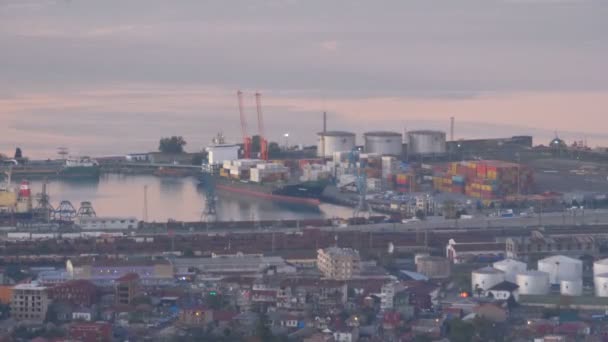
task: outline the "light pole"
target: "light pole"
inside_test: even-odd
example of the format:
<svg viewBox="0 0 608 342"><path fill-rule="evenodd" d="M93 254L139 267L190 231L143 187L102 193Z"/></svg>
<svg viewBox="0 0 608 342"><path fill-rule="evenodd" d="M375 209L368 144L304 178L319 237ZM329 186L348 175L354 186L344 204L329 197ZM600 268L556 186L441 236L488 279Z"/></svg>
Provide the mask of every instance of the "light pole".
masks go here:
<svg viewBox="0 0 608 342"><path fill-rule="evenodd" d="M284 133L285 144L285 148L286 150L289 149L289 133Z"/></svg>

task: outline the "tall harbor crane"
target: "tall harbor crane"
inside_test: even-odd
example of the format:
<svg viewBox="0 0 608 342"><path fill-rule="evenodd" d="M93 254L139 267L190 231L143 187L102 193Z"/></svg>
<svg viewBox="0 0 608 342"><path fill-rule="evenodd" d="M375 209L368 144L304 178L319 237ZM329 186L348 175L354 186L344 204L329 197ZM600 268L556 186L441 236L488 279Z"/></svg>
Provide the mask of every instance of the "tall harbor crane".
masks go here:
<svg viewBox="0 0 608 342"><path fill-rule="evenodd" d="M239 90L237 93L238 104L240 117L241 129L242 130L243 148L244 150L243 157L247 159L251 158L251 154L252 138L248 135L247 130L247 126L246 117L244 111L243 96L243 92Z"/></svg>
<svg viewBox="0 0 608 342"><path fill-rule="evenodd" d="M264 124L262 108L261 101L261 93L256 92L255 96L256 100L257 115L258 121L259 138L260 146L260 159L264 160L268 160L268 142L265 137Z"/></svg>

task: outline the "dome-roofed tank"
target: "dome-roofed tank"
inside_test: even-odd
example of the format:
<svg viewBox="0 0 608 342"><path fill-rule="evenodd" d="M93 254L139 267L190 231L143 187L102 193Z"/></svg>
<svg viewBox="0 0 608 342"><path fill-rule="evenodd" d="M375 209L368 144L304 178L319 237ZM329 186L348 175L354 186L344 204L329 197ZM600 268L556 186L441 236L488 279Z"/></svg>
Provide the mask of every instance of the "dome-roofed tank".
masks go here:
<svg viewBox="0 0 608 342"><path fill-rule="evenodd" d="M505 280L515 284L516 278L516 274L518 273L527 271L527 267L526 263L513 259L509 258L493 263L493 267L504 272L505 274Z"/></svg>
<svg viewBox="0 0 608 342"><path fill-rule="evenodd" d="M343 152L350 151L354 149L356 144L356 136L353 132L337 131L318 132L317 156L322 157L332 157L334 154L334 152Z"/></svg>
<svg viewBox="0 0 608 342"><path fill-rule="evenodd" d="M549 293L550 289L549 274L545 272L537 271L527 271L516 274L516 283L519 287L518 289L520 295L545 295Z"/></svg>
<svg viewBox="0 0 608 342"><path fill-rule="evenodd" d="M593 265L593 272L594 276L600 274L608 273L608 257L607 259L603 259L595 261Z"/></svg>
<svg viewBox="0 0 608 342"><path fill-rule="evenodd" d="M549 274L551 284L559 284L563 280L571 280L582 279L582 262L581 260L561 255L556 255L538 261L538 270Z"/></svg>
<svg viewBox="0 0 608 342"><path fill-rule="evenodd" d="M473 271L471 275L472 287L472 291L474 292L478 290L486 291L496 285L504 281L505 281L505 274L503 271L490 267L484 267Z"/></svg>
<svg viewBox="0 0 608 342"><path fill-rule="evenodd" d="M411 154L422 155L441 154L446 152L446 136L445 132L428 130L420 130L416 131L411 131L407 133L408 141L408 152Z"/></svg>
<svg viewBox="0 0 608 342"><path fill-rule="evenodd" d="M583 289L582 279L577 279L575 280L562 280L560 284L560 291L561 295L568 296L578 296L582 295Z"/></svg>
<svg viewBox="0 0 608 342"><path fill-rule="evenodd" d="M602 273L594 276L594 281L595 295L599 297L608 297L608 273Z"/></svg>
<svg viewBox="0 0 608 342"><path fill-rule="evenodd" d="M402 152L403 138L401 134L396 132L380 131L376 131L372 132L368 132L364 134L365 148L366 153L376 153L381 155L385 155L400 156Z"/></svg>

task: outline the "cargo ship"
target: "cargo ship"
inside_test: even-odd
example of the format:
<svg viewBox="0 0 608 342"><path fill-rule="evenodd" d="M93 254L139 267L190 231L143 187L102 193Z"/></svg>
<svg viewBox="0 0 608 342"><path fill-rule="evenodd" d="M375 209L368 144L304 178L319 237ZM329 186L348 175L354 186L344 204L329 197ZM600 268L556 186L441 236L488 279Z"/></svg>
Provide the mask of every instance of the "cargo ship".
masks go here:
<svg viewBox="0 0 608 342"><path fill-rule="evenodd" d="M327 185L326 181L306 181L290 180L287 168L279 164L253 160L235 160L237 161L225 162L215 177L213 177L217 191L223 191L258 198L287 203L317 206L320 204L320 200ZM203 186L206 178L201 171L200 184Z"/></svg>
<svg viewBox="0 0 608 342"><path fill-rule="evenodd" d="M158 177L175 178L187 177L192 175L192 172L190 170L182 169L167 168L163 167L159 167L155 172L154 170L154 175Z"/></svg>
<svg viewBox="0 0 608 342"><path fill-rule="evenodd" d="M88 157L82 157L78 158L70 158L65 160L65 164L59 169L58 174L59 178L99 178L100 174L100 169L99 165L96 160L92 159Z"/></svg>

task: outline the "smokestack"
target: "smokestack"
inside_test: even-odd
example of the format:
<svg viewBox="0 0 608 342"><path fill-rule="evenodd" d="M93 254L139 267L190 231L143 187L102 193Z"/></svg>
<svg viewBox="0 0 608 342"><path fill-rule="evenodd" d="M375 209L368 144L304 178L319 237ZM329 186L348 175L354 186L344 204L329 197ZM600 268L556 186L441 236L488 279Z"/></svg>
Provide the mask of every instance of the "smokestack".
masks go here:
<svg viewBox="0 0 608 342"><path fill-rule="evenodd" d="M327 125L327 114L325 111L323 114L323 133L326 133Z"/></svg>
<svg viewBox="0 0 608 342"><path fill-rule="evenodd" d="M455 118L452 116L450 119L450 141L454 141L454 130Z"/></svg>

